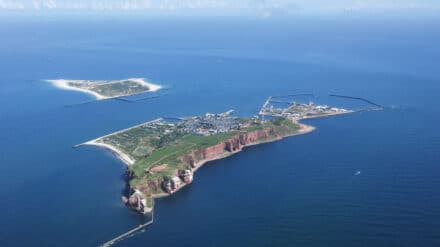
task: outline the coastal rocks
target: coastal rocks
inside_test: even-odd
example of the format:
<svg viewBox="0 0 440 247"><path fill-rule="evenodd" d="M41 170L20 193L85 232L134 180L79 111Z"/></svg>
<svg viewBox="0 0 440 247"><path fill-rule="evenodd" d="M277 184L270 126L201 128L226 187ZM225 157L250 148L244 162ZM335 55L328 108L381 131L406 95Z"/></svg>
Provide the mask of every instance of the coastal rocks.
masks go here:
<svg viewBox="0 0 440 247"><path fill-rule="evenodd" d="M187 184L192 183L194 178L194 171L207 161L224 157L234 153L240 152L245 146L259 143L260 142L274 140L281 136L272 128L249 132L243 132L236 135L227 140L222 141L212 146L201 149L192 149L189 154L182 156L177 159L187 168L176 170L171 177L161 177L156 179L148 180L138 184L132 189L128 183L129 192L126 194L131 196L123 198L124 203L136 210L144 214L152 211L152 206L148 207L146 197L164 196L163 191L171 195ZM167 164L161 164L148 170L148 174L153 174L162 170L168 166ZM134 177L133 172L128 172L126 177L130 178Z"/></svg>
<svg viewBox="0 0 440 247"><path fill-rule="evenodd" d="M140 197L136 194L133 194L133 195L129 197L128 202L128 204L132 207L137 207L140 201Z"/></svg>
<svg viewBox="0 0 440 247"><path fill-rule="evenodd" d="M188 184L192 183L193 179L193 173L192 169L187 169L183 170L179 170L179 176L183 181L184 183Z"/></svg>
<svg viewBox="0 0 440 247"><path fill-rule="evenodd" d="M171 182L170 180L164 180L163 183L163 187L164 191L168 193L168 194L172 194L173 192Z"/></svg>
<svg viewBox="0 0 440 247"><path fill-rule="evenodd" d="M144 214L152 212L152 207L147 205L147 197L150 197L150 195L160 193L160 184L159 180L151 180L146 183L140 184L135 187L131 187L128 182L125 191L121 197L122 202L127 206L140 213ZM130 173L127 174L130 175Z"/></svg>
<svg viewBox="0 0 440 247"><path fill-rule="evenodd" d="M188 184L192 183L193 179L193 171L190 167L190 169L179 170L178 172L178 176L176 176L169 178L164 178L162 185L163 189L169 194L172 194L177 191L180 187L184 185L183 183Z"/></svg>
<svg viewBox="0 0 440 247"><path fill-rule="evenodd" d="M128 198L127 205L136 210L142 213L146 213L149 209L146 204L146 199L142 197L144 196L138 191L137 191L134 193Z"/></svg>
<svg viewBox="0 0 440 247"><path fill-rule="evenodd" d="M178 190L180 187L182 183L180 178L176 176L174 176L174 177L166 179L163 182L163 187L166 192L170 194L171 194Z"/></svg>
<svg viewBox="0 0 440 247"><path fill-rule="evenodd" d="M128 199L126 196L121 196L121 199L124 204L127 204L129 200Z"/></svg>

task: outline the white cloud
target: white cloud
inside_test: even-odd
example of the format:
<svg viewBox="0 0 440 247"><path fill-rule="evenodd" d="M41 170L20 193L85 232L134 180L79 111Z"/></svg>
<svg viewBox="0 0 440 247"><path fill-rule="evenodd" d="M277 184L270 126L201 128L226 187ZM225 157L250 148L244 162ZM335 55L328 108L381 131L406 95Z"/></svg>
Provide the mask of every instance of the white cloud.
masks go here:
<svg viewBox="0 0 440 247"><path fill-rule="evenodd" d="M0 9L24 9L25 7L23 3L22 2L12 1L4 0L0 0Z"/></svg>
<svg viewBox="0 0 440 247"><path fill-rule="evenodd" d="M282 15L303 12L330 13L348 11L381 10L389 11L403 9L436 10L440 10L440 0L0 0L0 9L24 9L33 10L52 9L75 10L81 9L86 10L115 10L128 11L132 10L149 11L166 11L175 12L191 10L194 11L213 11L226 13L237 11L242 11L253 12L264 15Z"/></svg>

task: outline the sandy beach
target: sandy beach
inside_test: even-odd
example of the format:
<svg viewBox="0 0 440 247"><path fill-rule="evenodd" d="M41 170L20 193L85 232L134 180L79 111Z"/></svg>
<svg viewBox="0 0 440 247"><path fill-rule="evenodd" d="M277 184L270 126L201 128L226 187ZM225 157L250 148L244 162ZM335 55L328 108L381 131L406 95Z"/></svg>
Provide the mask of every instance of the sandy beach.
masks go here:
<svg viewBox="0 0 440 247"><path fill-rule="evenodd" d="M58 79L56 80L45 80L50 83L56 87L61 89L64 90L68 90L77 91L92 95L93 96L98 100L105 99L109 98L102 95L92 91L75 87L69 86L68 83L69 81L73 81L71 80Z"/></svg>
<svg viewBox="0 0 440 247"><path fill-rule="evenodd" d="M97 146L108 149L111 151L121 160L127 165L131 165L135 163L135 161L126 154L117 148L111 145L100 142L98 142L95 140L81 144L84 145L92 145Z"/></svg>
<svg viewBox="0 0 440 247"><path fill-rule="evenodd" d="M150 90L147 92L155 92L161 89L162 87L162 86L155 84L151 83L147 81L143 78L131 78L127 80L129 80L134 81L142 85L149 87Z"/></svg>

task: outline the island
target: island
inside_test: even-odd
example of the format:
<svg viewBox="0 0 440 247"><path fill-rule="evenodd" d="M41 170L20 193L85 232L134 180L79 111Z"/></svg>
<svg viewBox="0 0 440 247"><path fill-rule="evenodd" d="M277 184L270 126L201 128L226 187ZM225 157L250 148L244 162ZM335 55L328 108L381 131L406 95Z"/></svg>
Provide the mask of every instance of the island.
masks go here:
<svg viewBox="0 0 440 247"><path fill-rule="evenodd" d="M50 83L59 88L67 90L71 90L83 92L94 96L97 100L115 98L134 95L149 92L154 92L160 90L161 86L151 83L142 78L130 78L132 79L118 80L67 80L63 79L53 80L46 80Z"/></svg>
<svg viewBox="0 0 440 247"><path fill-rule="evenodd" d="M258 115L248 118L236 117L233 110L218 114L207 113L201 116L185 117L160 118L89 141L83 144L100 146L113 151L127 166L127 191L121 198L126 205L143 214L152 212L155 198L171 195L187 185L192 183L197 170L209 161L223 158L240 152L245 147L278 140L290 136L304 134L313 131L314 127L298 122L303 119L349 113L353 111L322 105L315 105L311 102L306 104L289 102L287 107L281 108L272 106L270 97L264 104Z"/></svg>

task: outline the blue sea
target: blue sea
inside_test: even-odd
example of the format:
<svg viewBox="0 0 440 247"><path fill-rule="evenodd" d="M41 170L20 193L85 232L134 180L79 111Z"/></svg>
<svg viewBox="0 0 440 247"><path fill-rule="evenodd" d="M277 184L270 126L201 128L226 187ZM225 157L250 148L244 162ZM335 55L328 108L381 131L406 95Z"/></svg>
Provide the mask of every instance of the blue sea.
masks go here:
<svg viewBox="0 0 440 247"><path fill-rule="evenodd" d="M231 157L209 163L197 172L194 183L173 196L156 200L155 223L115 246L273 246L440 247L440 66L440 19L431 17L369 17L365 16L268 18L221 18L66 15L4 15L0 20L0 246L9 247L31 246L96 246L149 220L125 207L120 199L124 186L125 165L108 151L93 147L71 148L76 144L137 124L163 116L187 116L235 109L237 115L247 117L255 114L269 95L315 93L317 103L328 103L328 94L340 94L367 98L388 107L382 110L304 121L318 128L313 133L253 147ZM161 96L133 103L110 100L80 104L94 100L89 95L55 88L43 81L47 79L73 79L112 80L142 77L165 87L162 91L145 96Z"/></svg>

